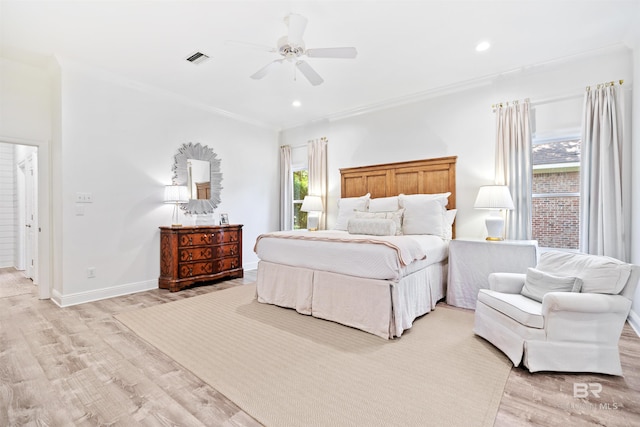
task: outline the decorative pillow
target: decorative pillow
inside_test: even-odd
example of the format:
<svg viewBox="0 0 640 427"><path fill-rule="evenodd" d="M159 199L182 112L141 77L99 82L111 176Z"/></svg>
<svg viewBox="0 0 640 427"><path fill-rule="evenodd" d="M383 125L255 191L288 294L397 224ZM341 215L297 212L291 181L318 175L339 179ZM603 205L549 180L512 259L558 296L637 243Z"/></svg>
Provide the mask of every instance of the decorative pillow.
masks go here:
<svg viewBox="0 0 640 427"><path fill-rule="evenodd" d="M396 224L393 219L375 218L352 218L348 220L348 232L351 234L360 234L380 236L392 236L396 234Z"/></svg>
<svg viewBox="0 0 640 427"><path fill-rule="evenodd" d="M583 283L581 292L588 293L619 294L625 286L631 273L631 265L619 260L610 257L586 254L557 251L549 251L542 254L536 268L547 273L580 277Z"/></svg>
<svg viewBox="0 0 640 427"><path fill-rule="evenodd" d="M371 199L369 203L368 212L384 212L395 211L399 209L399 201L398 196L391 196L393 197L375 198Z"/></svg>
<svg viewBox="0 0 640 427"><path fill-rule="evenodd" d="M580 292L583 283L581 279L577 277L562 277L546 273L535 268L528 268L526 275L525 283L521 291L521 294L531 299L541 302L545 294L551 292Z"/></svg>
<svg viewBox="0 0 640 427"><path fill-rule="evenodd" d="M444 193L437 195L399 195L400 206L405 209L402 227L403 234L426 234L435 235L446 238L445 228L445 216L447 200L450 193Z"/></svg>
<svg viewBox="0 0 640 427"><path fill-rule="evenodd" d="M453 236L452 235L452 227L457 211L457 209L451 209L446 211L444 217L445 221L444 226L444 238L447 239L451 240Z"/></svg>
<svg viewBox="0 0 640 427"><path fill-rule="evenodd" d="M451 192L444 193L420 194L412 194L408 195L402 194L398 195L400 207L402 207L403 200L414 200L418 201L435 200L439 200L443 206L447 206L448 202L448 198L451 194Z"/></svg>
<svg viewBox="0 0 640 427"><path fill-rule="evenodd" d="M338 208L339 208L337 220L334 229L338 230L347 231L348 223L349 219L355 216L355 211L366 211L370 197L370 192L365 195L360 197L348 198L343 198L338 200Z"/></svg>
<svg viewBox="0 0 640 427"><path fill-rule="evenodd" d="M395 235L402 235L402 221L404 209L399 209L399 210L388 212L367 212L355 211L355 218L362 218L369 219L373 218L384 219L389 219L393 220L396 225Z"/></svg>

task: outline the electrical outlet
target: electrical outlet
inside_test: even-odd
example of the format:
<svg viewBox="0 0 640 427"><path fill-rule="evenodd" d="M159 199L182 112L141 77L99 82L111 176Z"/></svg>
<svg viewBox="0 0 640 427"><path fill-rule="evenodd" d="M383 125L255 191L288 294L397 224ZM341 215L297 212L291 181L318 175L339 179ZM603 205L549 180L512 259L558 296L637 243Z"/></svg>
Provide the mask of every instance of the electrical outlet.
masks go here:
<svg viewBox="0 0 640 427"><path fill-rule="evenodd" d="M93 197L92 193L82 192L77 192L75 196L75 199L76 203L93 203Z"/></svg>
<svg viewBox="0 0 640 427"><path fill-rule="evenodd" d="M96 271L95 267L88 267L87 270L87 277L90 278L95 278L96 276Z"/></svg>

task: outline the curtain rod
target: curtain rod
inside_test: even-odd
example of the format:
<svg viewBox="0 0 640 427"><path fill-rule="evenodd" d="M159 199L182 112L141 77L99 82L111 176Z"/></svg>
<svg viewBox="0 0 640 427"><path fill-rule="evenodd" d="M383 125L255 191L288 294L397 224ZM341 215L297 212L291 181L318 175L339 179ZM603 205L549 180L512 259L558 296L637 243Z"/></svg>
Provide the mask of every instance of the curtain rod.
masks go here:
<svg viewBox="0 0 640 427"><path fill-rule="evenodd" d="M522 101L525 102L529 102L531 106L543 105L544 104L562 101L580 97L584 96L582 92L575 91L577 92L569 94L554 97L531 101L527 98ZM609 82L601 83L594 86L585 86L587 91L591 90L592 87L595 89L602 87L610 86L614 86L616 83L614 80ZM509 102L501 102L496 104L492 104L491 107L494 111L498 108L501 108L509 105ZM510 102L514 105L519 105L519 100L515 100ZM620 79L617 83L620 85L623 85L624 80Z"/></svg>
<svg viewBox="0 0 640 427"><path fill-rule="evenodd" d="M598 89L604 87L608 87L613 86L617 83L615 81L611 81L609 82L602 83L595 85L595 87L593 88ZM625 80L620 79L618 82L619 85L623 85L624 81ZM586 86L586 91L590 91L592 87L590 86Z"/></svg>
<svg viewBox="0 0 640 427"><path fill-rule="evenodd" d="M290 149L295 149L307 147L307 144L302 144L295 146L291 146L289 145L292 148ZM280 148L287 146L288 144L283 144L285 145L281 145Z"/></svg>

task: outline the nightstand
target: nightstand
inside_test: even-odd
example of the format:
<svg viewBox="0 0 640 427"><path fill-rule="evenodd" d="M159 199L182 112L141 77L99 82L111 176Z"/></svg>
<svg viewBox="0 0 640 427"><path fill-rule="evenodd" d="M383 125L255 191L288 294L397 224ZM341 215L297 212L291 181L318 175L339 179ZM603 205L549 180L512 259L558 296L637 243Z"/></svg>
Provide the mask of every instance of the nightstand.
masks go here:
<svg viewBox="0 0 640 427"><path fill-rule="evenodd" d="M448 304L459 307L475 309L478 291L489 288L488 281L489 274L495 272L526 273L529 267L536 267L538 254L537 240L512 240L496 241L455 239L450 242L449 250L447 295L446 300Z"/></svg>

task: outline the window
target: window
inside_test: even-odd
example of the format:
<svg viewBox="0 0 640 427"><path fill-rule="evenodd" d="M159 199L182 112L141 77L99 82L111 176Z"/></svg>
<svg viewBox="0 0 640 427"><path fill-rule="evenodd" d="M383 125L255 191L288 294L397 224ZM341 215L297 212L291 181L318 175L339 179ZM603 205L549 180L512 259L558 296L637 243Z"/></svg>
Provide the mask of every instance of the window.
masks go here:
<svg viewBox="0 0 640 427"><path fill-rule="evenodd" d="M300 169L298 170L294 170L293 175L293 229L303 229L307 228L307 212L302 212L300 209L302 205L304 198L308 193L308 169Z"/></svg>
<svg viewBox="0 0 640 427"><path fill-rule="evenodd" d="M533 142L532 162L533 166L532 193L532 226L533 238L537 240L540 247L575 250L579 248L580 173L580 158L581 142L579 137L566 137Z"/></svg>

